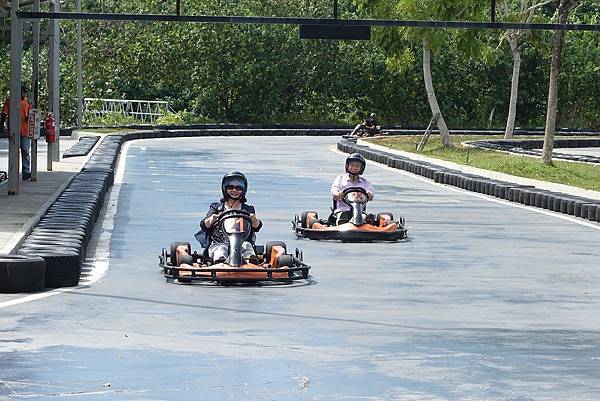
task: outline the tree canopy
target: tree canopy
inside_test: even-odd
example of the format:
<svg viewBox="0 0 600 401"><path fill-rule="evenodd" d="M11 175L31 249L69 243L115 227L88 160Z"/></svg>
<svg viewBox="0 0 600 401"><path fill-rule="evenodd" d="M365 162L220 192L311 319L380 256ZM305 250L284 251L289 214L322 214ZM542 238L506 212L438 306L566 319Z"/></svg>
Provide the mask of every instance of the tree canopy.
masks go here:
<svg viewBox="0 0 600 401"><path fill-rule="evenodd" d="M400 50L392 58L381 41L346 41L300 40L295 26L87 21L83 23L84 47L84 97L168 100L176 111L184 110L206 121L280 123L334 123L353 124L375 110L383 123L405 126L426 126L431 117L420 62L422 50L410 35L389 35L387 46L395 46ZM465 48L485 46L499 37L500 31L464 31L469 41L451 40L435 31L426 31L419 34L432 35L436 61L430 66L438 99L449 127L485 127L491 110L495 109L492 125L503 129L507 119L512 61L510 48L503 46L491 60L478 52L465 53ZM600 49L598 32L568 32L565 40L557 125L578 128L600 128ZM544 126L552 36L549 32L536 38L540 45L523 45L516 126ZM329 2L318 0L209 0L182 3L182 14L251 15L325 17L332 15ZM62 21L61 26L61 52L62 115L67 124L74 122L76 106L75 21ZM82 10L92 12L174 13L174 3L155 0L108 1L82 0ZM571 16L570 22L600 23L600 6L595 0L582 0ZM350 0L340 0L340 18L373 18L369 11ZM0 59L0 90L6 94L9 78L9 56ZM31 76L31 44L25 44L24 79ZM544 6L539 13L549 19L556 8ZM75 11L75 0L65 0L62 10ZM9 42L0 44L2 54L9 54ZM456 7L468 7L473 1L456 1ZM440 2L436 0L426 2L433 8ZM421 19L431 19L426 11ZM403 68L389 68L394 63ZM392 28L382 28L388 34Z"/></svg>

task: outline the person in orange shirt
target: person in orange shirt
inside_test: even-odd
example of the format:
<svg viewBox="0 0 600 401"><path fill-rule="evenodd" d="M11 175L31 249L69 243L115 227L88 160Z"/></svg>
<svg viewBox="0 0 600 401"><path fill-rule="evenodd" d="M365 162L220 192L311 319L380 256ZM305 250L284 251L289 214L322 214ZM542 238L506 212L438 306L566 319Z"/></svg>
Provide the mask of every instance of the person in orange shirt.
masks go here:
<svg viewBox="0 0 600 401"><path fill-rule="evenodd" d="M20 115L20 146L22 166L22 179L27 180L31 178L30 165L31 161L30 156L31 139L28 137L29 131L29 123L28 125L29 112L32 107L28 100L29 91L26 85L22 85L21 88ZM7 130L10 112L10 98L7 98L4 103L0 117L0 128L4 131L4 123L6 120Z"/></svg>

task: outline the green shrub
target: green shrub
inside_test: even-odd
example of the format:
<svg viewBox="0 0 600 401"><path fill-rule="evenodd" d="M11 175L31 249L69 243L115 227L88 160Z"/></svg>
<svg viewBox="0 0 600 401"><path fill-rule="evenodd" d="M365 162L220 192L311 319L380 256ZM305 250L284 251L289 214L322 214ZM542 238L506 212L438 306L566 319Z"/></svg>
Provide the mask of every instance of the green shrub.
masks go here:
<svg viewBox="0 0 600 401"><path fill-rule="evenodd" d="M116 126L134 124L138 124L143 123L137 119L132 116L125 115L120 112L111 112L105 114L101 116L95 116L91 114L86 114L84 121L86 126Z"/></svg>
<svg viewBox="0 0 600 401"><path fill-rule="evenodd" d="M196 115L186 110L183 110L178 112L170 112L156 119L155 122L156 125L184 125L200 123L204 122L202 117Z"/></svg>

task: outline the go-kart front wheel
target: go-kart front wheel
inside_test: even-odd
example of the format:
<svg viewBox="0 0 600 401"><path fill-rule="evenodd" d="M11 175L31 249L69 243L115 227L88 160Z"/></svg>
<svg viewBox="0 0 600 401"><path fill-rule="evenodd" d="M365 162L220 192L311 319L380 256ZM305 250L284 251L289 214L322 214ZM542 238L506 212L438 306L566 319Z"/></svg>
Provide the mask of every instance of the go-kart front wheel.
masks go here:
<svg viewBox="0 0 600 401"><path fill-rule="evenodd" d="M393 213L389 212L381 212L376 215L376 224L379 226L381 224L381 220L383 216L389 216L389 220L391 223L394 219Z"/></svg>
<svg viewBox="0 0 600 401"><path fill-rule="evenodd" d="M304 228L310 228L311 224L312 221L318 219L318 213L314 211L306 211L302 213L301 218L301 227Z"/></svg>
<svg viewBox="0 0 600 401"><path fill-rule="evenodd" d="M266 243L264 256L267 263L271 260L272 251L274 246L281 246L284 250L285 253L287 250L287 248L285 243L281 241L270 241Z"/></svg>
<svg viewBox="0 0 600 401"><path fill-rule="evenodd" d="M293 267L294 265L294 260L292 255L287 254L279 256L278 261L278 267Z"/></svg>
<svg viewBox="0 0 600 401"><path fill-rule="evenodd" d="M191 255L191 246L189 242L172 242L170 248L170 259L171 265L176 266L178 266L176 257L177 255L177 248L182 245L185 245L187 248L187 253Z"/></svg>

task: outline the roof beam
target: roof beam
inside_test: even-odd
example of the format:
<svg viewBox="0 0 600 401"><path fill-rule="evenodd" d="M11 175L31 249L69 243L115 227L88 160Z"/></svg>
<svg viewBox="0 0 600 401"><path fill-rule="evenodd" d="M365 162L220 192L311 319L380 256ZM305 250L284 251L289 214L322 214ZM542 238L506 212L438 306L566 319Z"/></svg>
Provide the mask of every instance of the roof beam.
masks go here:
<svg viewBox="0 0 600 401"><path fill-rule="evenodd" d="M514 29L568 31L600 31L600 24L571 24L537 23L491 22L467 21L421 21L409 20L355 19L351 20L347 19L280 17L246 16L220 16L198 15L148 14L87 13L67 12L32 12L18 11L18 18L25 20L48 19L84 20L129 21L177 22L200 23L235 24L308 25L352 25L392 27L440 28L461 29Z"/></svg>

